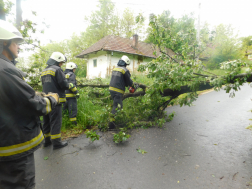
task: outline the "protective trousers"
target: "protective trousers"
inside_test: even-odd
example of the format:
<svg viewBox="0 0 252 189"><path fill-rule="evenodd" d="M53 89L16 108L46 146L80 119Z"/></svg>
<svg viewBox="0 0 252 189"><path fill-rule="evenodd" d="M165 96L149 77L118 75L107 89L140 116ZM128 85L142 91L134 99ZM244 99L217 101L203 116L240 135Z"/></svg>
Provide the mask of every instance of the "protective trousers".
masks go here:
<svg viewBox="0 0 252 189"><path fill-rule="evenodd" d="M63 111L68 110L69 118L70 121L72 122L76 122L77 110L77 99L75 98L67 98L67 100L64 105L63 110Z"/></svg>
<svg viewBox="0 0 252 189"><path fill-rule="evenodd" d="M120 108L120 109L123 108L123 102L122 104L123 95L122 93L110 91L111 96L113 100L113 107L111 113L113 114L117 113L116 112L117 107L119 109L118 105L122 106Z"/></svg>
<svg viewBox="0 0 252 189"><path fill-rule="evenodd" d="M44 121L43 128L44 134L46 138L48 137L52 137L50 138L53 139L61 138L61 134L62 118L62 106L63 105L59 104L51 112L45 116L43 116L43 123Z"/></svg>
<svg viewBox="0 0 252 189"><path fill-rule="evenodd" d="M34 153L29 154L29 155L16 160L10 161L4 161L0 162L0 189L34 189L35 187L35 170Z"/></svg>

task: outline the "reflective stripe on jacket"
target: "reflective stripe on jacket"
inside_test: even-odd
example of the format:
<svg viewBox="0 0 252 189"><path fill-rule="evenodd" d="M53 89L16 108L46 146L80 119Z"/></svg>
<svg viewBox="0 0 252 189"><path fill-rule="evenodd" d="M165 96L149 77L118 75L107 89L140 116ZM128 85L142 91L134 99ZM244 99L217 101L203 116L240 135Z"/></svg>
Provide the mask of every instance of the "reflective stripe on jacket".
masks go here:
<svg viewBox="0 0 252 189"><path fill-rule="evenodd" d="M69 88L69 85L66 79L62 69L58 66L54 65L50 66L48 66L42 71L41 78L43 88L43 92L47 93L50 92L54 93L58 93L60 103L62 103L66 102L65 90Z"/></svg>
<svg viewBox="0 0 252 189"><path fill-rule="evenodd" d="M112 91L118 92L124 94L125 90L125 87L132 86L133 86L133 81L130 79L131 75L129 71L126 67L122 66L118 66L112 70L112 75L109 87L109 90Z"/></svg>
<svg viewBox="0 0 252 189"><path fill-rule="evenodd" d="M77 87L76 86L77 86L76 77L73 71L72 73L72 70L65 70L65 78L66 78L68 83L71 83L75 86L72 89L68 89L64 92L66 93L66 98L76 98L76 94L78 93Z"/></svg>
<svg viewBox="0 0 252 189"><path fill-rule="evenodd" d="M35 92L30 85L29 85L24 81L23 76L24 74L11 63L4 55L0 54L0 161L8 161L18 159L22 157L26 156L34 152L40 145L43 139L43 135L40 129L39 122L40 122L39 117L40 116L48 114L57 103L52 97L45 98L35 95Z"/></svg>

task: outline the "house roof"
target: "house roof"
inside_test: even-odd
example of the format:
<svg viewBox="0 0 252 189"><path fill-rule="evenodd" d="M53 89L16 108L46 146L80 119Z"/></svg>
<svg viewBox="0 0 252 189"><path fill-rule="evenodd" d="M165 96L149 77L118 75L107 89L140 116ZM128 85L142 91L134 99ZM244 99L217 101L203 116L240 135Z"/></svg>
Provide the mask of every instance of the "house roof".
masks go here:
<svg viewBox="0 0 252 189"><path fill-rule="evenodd" d="M102 50L107 51L121 52L130 54L141 55L146 57L157 58L153 53L154 52L154 48L152 44L146 43L139 41L138 40L137 48L134 48L132 44L133 44L133 39L128 38L124 38L117 36L108 35L100 40L99 41L80 53L80 54L75 57L80 58L84 58L85 55Z"/></svg>

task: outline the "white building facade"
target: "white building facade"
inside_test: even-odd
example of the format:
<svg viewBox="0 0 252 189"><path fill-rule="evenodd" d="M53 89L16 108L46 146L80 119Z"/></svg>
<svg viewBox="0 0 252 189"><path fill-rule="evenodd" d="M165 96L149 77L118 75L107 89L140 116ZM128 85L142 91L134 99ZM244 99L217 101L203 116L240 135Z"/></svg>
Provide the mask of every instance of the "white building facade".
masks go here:
<svg viewBox="0 0 252 189"><path fill-rule="evenodd" d="M120 58L124 55L128 56L130 60L131 61L129 66L127 66L127 68L130 72L132 74L136 74L138 73L137 69L140 64L145 64L151 61L154 58L151 58L135 55L118 52L108 51L100 51L94 54L89 54L87 61L87 78L89 79L110 77L113 69L114 68L116 67L118 62Z"/></svg>

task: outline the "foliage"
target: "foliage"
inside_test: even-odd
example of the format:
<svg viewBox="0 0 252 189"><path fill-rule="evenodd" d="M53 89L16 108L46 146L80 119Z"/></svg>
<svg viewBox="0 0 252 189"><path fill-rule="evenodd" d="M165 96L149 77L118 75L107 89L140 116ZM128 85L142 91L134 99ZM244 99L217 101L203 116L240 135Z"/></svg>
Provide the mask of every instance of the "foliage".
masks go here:
<svg viewBox="0 0 252 189"><path fill-rule="evenodd" d="M87 138L90 138L90 141L93 142L96 140L99 140L100 136L94 131L90 130L86 130L85 133Z"/></svg>
<svg viewBox="0 0 252 189"><path fill-rule="evenodd" d="M246 36L248 37L243 37L240 39L242 43L242 51L246 57L250 54L251 54L252 50L252 36Z"/></svg>
<svg viewBox="0 0 252 189"><path fill-rule="evenodd" d="M144 154L147 153L145 150L139 148L137 149L136 149L138 153Z"/></svg>
<svg viewBox="0 0 252 189"><path fill-rule="evenodd" d="M11 11L12 7L14 4L9 0L3 1L5 0L0 0L0 19L5 20L7 15L11 14Z"/></svg>
<svg viewBox="0 0 252 189"><path fill-rule="evenodd" d="M120 132L116 134L112 134L114 135L113 141L116 143L119 143L125 141L132 136L128 135L130 134L126 134L126 131L128 131L124 128L120 128Z"/></svg>
<svg viewBox="0 0 252 189"><path fill-rule="evenodd" d="M240 59L243 57L241 51L240 52L241 47L237 35L234 34L234 30L230 25L226 25L220 24L214 30L211 43L209 43L208 48L205 50L207 51L210 58L208 61L207 66L212 69L217 68L219 68L219 63L227 61L231 61L236 59Z"/></svg>

